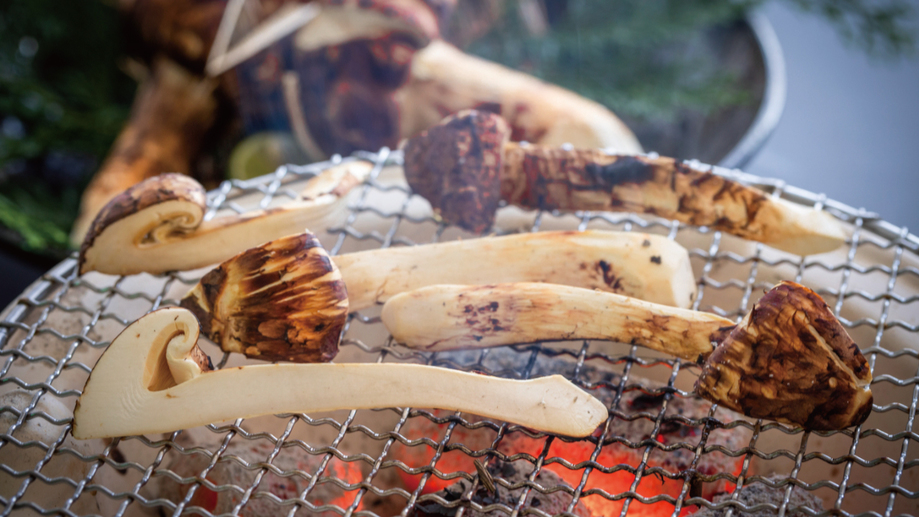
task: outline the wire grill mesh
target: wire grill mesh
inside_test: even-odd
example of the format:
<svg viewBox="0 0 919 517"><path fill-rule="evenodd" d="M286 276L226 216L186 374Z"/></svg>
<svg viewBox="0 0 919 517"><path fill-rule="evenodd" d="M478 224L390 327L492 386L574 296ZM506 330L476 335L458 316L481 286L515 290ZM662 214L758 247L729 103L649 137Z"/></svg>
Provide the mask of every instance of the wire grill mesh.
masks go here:
<svg viewBox="0 0 919 517"><path fill-rule="evenodd" d="M693 308L740 320L764 290L782 278L803 282L822 294L862 348L874 372L875 411L864 425L837 433L812 433L778 423L729 418L706 404L698 415L676 413L683 399L694 399L690 387L698 368L633 347L594 342L519 345L501 352L421 353L393 344L374 309L351 316L338 361L408 361L521 378L553 368L610 404L611 417L601 434L581 442L582 457L565 457L565 440L499 422L412 408L266 417L169 434L82 443L70 438L72 408L97 357L124 326L147 311L174 303L205 271L114 278L97 274L77 275L74 258L54 267L7 309L0 327L0 383L4 392L17 391L19 403L5 398L0 406L0 485L3 514L73 515L215 515L201 502L220 494L233 502L226 514L275 515L318 513L345 515L406 515L433 501L452 514L549 515L528 502L528 495L565 492L570 498L566 512L578 512L578 501L619 501L621 514L640 515L653 503L666 503L665 513L675 517L696 505L732 514L749 509L778 514L884 516L919 513L919 465L915 417L919 386L919 263L917 238L869 214L774 181L718 170L778 196L827 210L850 225L853 233L846 250L810 258L797 257L705 229L630 214L501 212L497 226L502 232L597 228L665 234L689 248L700 291ZM402 155L385 149L352 157L376 164L370 180L351 198L348 213L320 239L334 253L469 237L432 219L425 202L408 191L395 172ZM482 482L475 470L451 471L449 456L526 461L529 475L511 500L488 502L428 494L425 486L464 479L477 489ZM240 212L297 198L296 185L342 159L303 167L283 167L274 174L246 182L227 182L209 195L209 218L225 210ZM747 508L737 500L737 487L759 482L783 490L784 498ZM541 471L554 466L576 473L570 485L544 486L535 480ZM792 487L800 487L824 500L824 512L793 508ZM633 452L638 464L607 463L600 453L613 442ZM643 422L651 431L642 441L616 435L615 422ZM715 504L698 496L700 487L721 482L731 496ZM661 402L648 411L632 412L624 400L637 394L656 397ZM662 432L676 423L692 430L693 439L663 444ZM596 485L593 480L619 472L629 473L625 491ZM734 460L740 471L703 471L702 464L716 456ZM537 446L535 454L506 446L512 436L522 436ZM654 460L680 454L689 462L676 472ZM230 464L245 474L229 481L215 478L218 469ZM709 439L717 432L733 432L743 439L734 446ZM222 367L245 362L206 348ZM170 466L194 460L198 466L191 474ZM236 454L241 444L259 450L257 458ZM181 488L172 499L160 487L170 482ZM666 478L677 493L653 492ZM413 451L424 451L423 465L407 460ZM290 457L309 459L291 467ZM485 440L463 441L477 432Z"/></svg>

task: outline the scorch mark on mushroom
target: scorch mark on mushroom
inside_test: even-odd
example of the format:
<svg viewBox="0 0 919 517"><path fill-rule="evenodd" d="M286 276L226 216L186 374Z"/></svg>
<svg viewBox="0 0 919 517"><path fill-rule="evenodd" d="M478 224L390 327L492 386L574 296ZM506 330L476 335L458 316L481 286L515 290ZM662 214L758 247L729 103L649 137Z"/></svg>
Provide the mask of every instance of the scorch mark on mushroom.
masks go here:
<svg viewBox="0 0 919 517"><path fill-rule="evenodd" d="M272 361L325 362L334 358L348 314L348 301L346 288L339 271L313 234L301 233L272 241L256 248L250 249L225 262L205 275L201 280L181 301L182 306L192 311L201 323L202 331L225 351L242 353L250 357Z"/></svg>

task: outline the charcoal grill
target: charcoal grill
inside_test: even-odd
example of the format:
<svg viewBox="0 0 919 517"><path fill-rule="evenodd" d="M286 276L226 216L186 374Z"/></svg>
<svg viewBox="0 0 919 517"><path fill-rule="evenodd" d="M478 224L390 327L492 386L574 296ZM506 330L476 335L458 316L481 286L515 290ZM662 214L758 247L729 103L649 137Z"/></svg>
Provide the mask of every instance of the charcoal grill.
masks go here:
<svg viewBox="0 0 919 517"><path fill-rule="evenodd" d="M664 501L674 517L692 505L727 510L730 516L745 508L732 497L715 504L694 495L698 485L726 480L739 485L765 482L782 490L784 499L753 508L785 515L793 485L822 497L826 510L818 515L898 515L919 513L919 459L915 419L919 384L919 238L868 213L776 181L716 168L718 172L797 203L828 211L851 227L849 246L836 252L805 259L705 229L633 214L525 212L508 206L498 214L498 232L599 228L665 234L689 248L700 291L693 308L739 319L778 279L792 279L814 288L828 301L865 354L874 372L875 411L863 426L838 432L816 433L769 421L721 420L713 407L704 417L683 420L701 431L696 439L664 448L653 439L665 423L679 417L667 414L668 400L689 396L697 367L635 347L597 342L519 345L508 349L520 366L509 369L490 367L490 350L454 355L411 351L391 342L374 309L351 316L338 361L410 361L523 378L532 374L535 363L546 358L563 360L565 375L588 390L608 390L612 418L624 418L618 405L623 393L642 388L636 378L658 379L664 402L659 411L639 416L653 422L652 439L628 444L643 459L638 466L600 464L597 452L607 438L587 440L594 451L589 460L577 462L549 455L549 444L562 438L536 434L546 445L538 456L521 455L533 471L517 504L490 503L484 509L510 515L548 515L535 507L521 507L528 493L561 490L532 483L541 468L558 463L581 474L578 486L560 488L579 500L590 498L624 501L622 514ZM440 461L446 453L471 455L484 461L502 456L497 447L507 434L525 432L515 426L414 408L288 415L242 420L169 434L95 442L90 452L67 445L72 419L36 409L42 398L55 398L71 409L97 357L120 330L147 311L174 303L205 271L123 277L78 274L73 257L54 267L7 308L0 324L2 390L28 390L27 406L0 408L12 426L0 435L2 514L84 515L213 514L189 503L198 489L235 493L238 512L260 499L277 505L277 515L324 512L328 515L408 515L420 504L435 501L464 514L483 506L469 501L444 501L421 490L430 479L467 479L477 484L476 472L446 472ZM398 172L402 154L385 149L343 159L372 161L375 167L370 180L352 194L345 214L319 238L332 253L473 237L435 221L426 202L410 193ZM286 166L272 174L247 181L229 181L208 195L209 217L228 211L243 212L297 198L297 185L343 158L335 156L331 161L302 167ZM207 476L218 462L242 460L225 453L230 440L268 441L271 454L245 466L252 474L251 483L214 485ZM671 472L646 466L653 450L692 452L694 467L704 454L722 454L738 459L740 473ZM308 482L300 497L282 500L259 485L267 472ZM629 470L636 478L627 491L614 493L588 485L593 473ZM271 462L293 448L299 448L318 459L313 471L281 471ZM168 468L169 456L204 454L208 466L194 478L183 478ZM670 478L681 482L679 495L642 496L636 490L643 478ZM474 449L450 439L454 429L486 429L492 438L490 447ZM723 427L745 433L745 446L732 449L706 443L709 431ZM334 476L326 467L333 458L360 466L363 481L355 484ZM188 484L186 499L172 502L156 496L156 485L166 479ZM345 496L347 504L314 504L309 497L317 486L332 484ZM392 451L408 447L430 447L431 459L426 465L409 465ZM444 431L435 438L402 434L416 418L439 423ZM598 385L581 375L586 368L615 371L621 380L615 385ZM52 439L24 441L16 430L36 422L51 430ZM52 465L65 458L82 465L80 478L56 477ZM220 368L246 362L206 344L205 348ZM398 473L416 477L419 487L411 492L398 482ZM205 440L195 448L182 441L191 434ZM36 460L21 466L24 457Z"/></svg>

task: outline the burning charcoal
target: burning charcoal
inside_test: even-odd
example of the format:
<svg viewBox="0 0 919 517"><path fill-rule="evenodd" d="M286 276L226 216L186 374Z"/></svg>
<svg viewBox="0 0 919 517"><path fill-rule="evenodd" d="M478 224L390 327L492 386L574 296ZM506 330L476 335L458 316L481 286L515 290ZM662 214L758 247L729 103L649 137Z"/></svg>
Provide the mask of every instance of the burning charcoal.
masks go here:
<svg viewBox="0 0 919 517"><path fill-rule="evenodd" d="M685 483L680 474L691 468L704 428L681 423L678 418L699 420L708 416L712 404L695 397L670 396L659 430L653 439L660 447L651 442L656 420L666 399L667 387L648 380L630 376L618 405L611 412L610 428L596 462L609 469L621 465L635 471L648 445L652 448L636 492L643 497L662 495L678 498ZM448 447L434 466L440 473L475 472L473 459L461 450L448 448L460 444L474 451L490 449L495 438L494 430L455 425ZM614 373L583 365L577 380L599 388L588 391L609 407L612 406L621 377ZM626 468L609 474L593 469L583 490L601 489L613 496L630 490L636 476ZM505 375L523 370L530 356L507 349L491 349L483 365L494 375ZM715 451L702 454L694 468L703 475L739 474L743 457L733 457ZM546 438L532 438L521 432L508 432L497 445L497 450L504 455L523 453L538 457L545 446ZM547 456L563 458L573 464L588 461L598 445L588 440L573 441L554 439ZM420 416L408 420L401 433L411 439L426 437L438 442L442 439L448 425ZM715 428L709 432L705 446L719 446L731 451L739 450L748 443L749 432L742 428L731 429ZM426 446L407 447L397 443L390 454L414 468L430 464L435 450ZM625 500L612 501L599 495L587 495L580 500L593 515L619 515ZM557 358L546 358L541 356L528 374L533 377L573 371L573 364ZM665 501L647 505L632 500L628 515L670 516L674 509L673 505ZM570 486L578 486L584 469L570 469L559 463L547 462L542 470L552 472ZM479 353L473 351L438 353L438 359L465 366L474 362ZM709 500L729 489L727 480L703 484L701 496ZM423 491L428 493L446 489L452 481L430 476ZM713 416L724 425L737 419L737 413L718 408ZM421 478L399 471L403 481L410 490L416 489ZM652 468L662 469L668 476L647 471ZM462 415L467 422L477 422L474 416ZM437 417L449 417L449 412L434 412ZM675 447L668 451L662 447Z"/></svg>
<svg viewBox="0 0 919 517"><path fill-rule="evenodd" d="M748 507L765 504L773 504L779 509L784 501L786 486L773 488L763 483L756 482L743 486L739 491L736 502ZM805 508L810 509L817 514L825 510L821 498L795 485L791 491L785 514L786 517L805 517L810 515L804 512ZM727 515L729 509L733 507L733 514L751 517L772 517L778 515L778 511L773 511L766 509L754 511L745 511L739 507L728 506L720 510L707 508L703 508L694 514L694 517L722 517ZM732 500L732 494L728 493L717 497L713 500L715 504ZM774 475L765 480L774 484L784 480L784 476Z"/></svg>
<svg viewBox="0 0 919 517"><path fill-rule="evenodd" d="M529 484L530 490L521 509L536 508L550 515L555 515L566 511L572 497L568 492L561 490L545 493L527 482L534 467L531 463L522 460L513 462L494 461L487 466L487 473L494 480L495 492L490 492L480 480L470 499L471 482L465 479L446 487L435 494L449 502L465 499L463 503L450 507L444 506L433 500L421 502L416 506L415 517L454 516L460 508L469 505L468 500L483 507L496 504L504 505L509 509L515 508L525 486ZM549 470L541 469L535 479L535 484L547 491L557 487L571 488L559 476ZM478 512L469 507L464 515L468 517L504 517L506 513L498 510ZM588 517L592 515L580 500L571 513L580 517Z"/></svg>
<svg viewBox="0 0 919 517"><path fill-rule="evenodd" d="M257 464L267 461L275 445L265 440L248 440L237 437L232 439L216 466L207 474L207 479L218 487L225 486L240 487L214 491L203 485L197 488L188 506L197 506L216 515L229 514L240 501L244 491L251 485L259 471ZM265 473L252 495L256 496L257 492L267 492L283 500L298 499L311 481L300 475L280 476L270 470ZM312 476L318 471L323 457L311 455L299 447L284 448L270 463L283 472L303 471ZM306 496L306 500L316 506L329 504L347 509L353 503L355 492L345 492L333 483L325 483L320 480ZM168 469L183 478L196 478L211 462L211 457L200 454L181 455L176 453L167 465ZM285 514L291 506L280 506L267 497L251 497L238 515L242 517L260 517ZM348 484L361 483L362 473L356 463L345 463L333 457L322 474L322 478L337 478ZM158 496L177 503L183 501L191 485L176 483L172 478L164 477L158 485ZM187 443L186 447L198 445L213 451L218 448L216 443L202 444Z"/></svg>

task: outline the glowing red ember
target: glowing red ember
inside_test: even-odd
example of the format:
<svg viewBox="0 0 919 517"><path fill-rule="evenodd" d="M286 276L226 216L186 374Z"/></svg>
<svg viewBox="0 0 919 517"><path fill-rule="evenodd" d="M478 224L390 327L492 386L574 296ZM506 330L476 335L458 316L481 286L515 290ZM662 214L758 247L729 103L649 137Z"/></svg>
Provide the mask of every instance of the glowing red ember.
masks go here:
<svg viewBox="0 0 919 517"><path fill-rule="evenodd" d="M663 447L680 443L688 445L667 451L653 445L636 491L638 495L648 498L663 494L677 499L683 488L684 481L680 474L693 466L694 451L702 436L702 427L685 425L674 418L702 419L708 415L711 404L700 399L675 396L669 401L660 429L654 434L655 422L663 406L664 397L635 389L623 394L617 411L612 418L605 442L596 460L604 469L620 468L614 472L593 469L583 490L600 489L613 496L628 492L635 480L635 472L653 434L655 441ZM543 468L556 474L568 485L575 487L579 485L584 472L583 468L572 470L552 460L556 458L575 464L588 461L597 446L588 440L568 441L556 437L550 446ZM459 424L454 427L447 447L462 445L474 452L491 448L497 434L490 428L470 429ZM523 452L537 458L544 449L547 438L531 438L521 432L513 432L504 436L496 448L507 456ZM700 457L695 469L703 474L739 474L743 456L734 458L718 452L709 452ZM418 416L407 421L401 432L412 439L427 437L436 443L442 440L449 424L438 424L425 417ZM476 473L472 457L458 449L444 452L434 467L445 475L459 472ZM408 447L399 444L391 450L391 457L399 459L414 468L429 466L435 451L429 446ZM581 496L580 500L594 516L619 515L627 498L611 501L598 493ZM742 429L716 429L709 434L706 446L720 445L729 450L739 450L745 443L748 434ZM671 516L675 505L665 501L647 505L633 499L627 514L631 516ZM725 481L701 484L701 496L710 499L732 487ZM457 481L430 475L422 492L429 493L442 490ZM408 490L416 490L422 477L399 470L400 475ZM731 412L718 410L715 416L724 423L734 419ZM660 388L646 381L641 382L649 391ZM648 472L653 468L662 469L666 474ZM684 516L697 508L683 508ZM439 417L447 417L450 413L434 412ZM471 416L463 415L468 422Z"/></svg>
<svg viewBox="0 0 919 517"><path fill-rule="evenodd" d="M234 456L251 465L266 461L274 448L274 444L264 440L247 440L235 437L230 443L216 466L209 472L207 479L215 485L234 485L244 490L252 484L259 469L249 469L229 457ZM213 491L205 486L198 486L188 506L197 506L214 514L227 514L240 502L243 492L236 490ZM280 476L267 471L252 496L259 492L268 492L283 500L299 498L308 485L309 480L300 475ZM323 457L311 455L297 447L287 447L271 463L284 472L303 471L313 475L318 471ZM333 505L346 509L353 503L355 492L346 492L333 483L323 483L319 481L305 499L315 506ZM175 455L167 467L181 477L194 477L200 474L210 462L210 458L199 454L188 455ZM343 462L333 456L320 478L337 478L349 484L360 483L363 476L357 464ZM284 514L290 507L279 506L270 499L263 497L251 497L240 513L240 517ZM183 500L191 485L179 484L167 478L160 483L160 496L177 503Z"/></svg>

